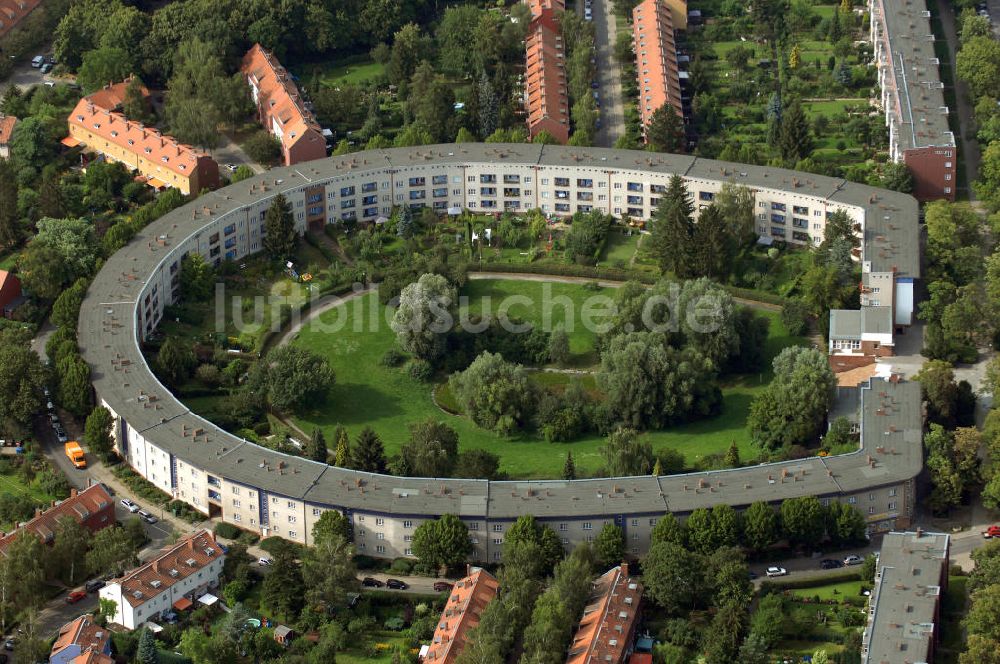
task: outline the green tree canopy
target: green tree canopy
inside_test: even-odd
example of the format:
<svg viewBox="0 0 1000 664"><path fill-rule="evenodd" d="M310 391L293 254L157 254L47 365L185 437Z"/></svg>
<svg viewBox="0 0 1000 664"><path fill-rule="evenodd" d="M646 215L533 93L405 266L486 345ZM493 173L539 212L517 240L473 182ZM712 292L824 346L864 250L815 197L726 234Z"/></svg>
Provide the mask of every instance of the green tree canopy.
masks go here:
<svg viewBox="0 0 1000 664"><path fill-rule="evenodd" d="M419 525L414 532L412 544L413 553L421 560L435 567L454 567L464 562L472 552L472 546L469 538L467 525L455 514L445 514L436 519L426 521Z"/></svg>

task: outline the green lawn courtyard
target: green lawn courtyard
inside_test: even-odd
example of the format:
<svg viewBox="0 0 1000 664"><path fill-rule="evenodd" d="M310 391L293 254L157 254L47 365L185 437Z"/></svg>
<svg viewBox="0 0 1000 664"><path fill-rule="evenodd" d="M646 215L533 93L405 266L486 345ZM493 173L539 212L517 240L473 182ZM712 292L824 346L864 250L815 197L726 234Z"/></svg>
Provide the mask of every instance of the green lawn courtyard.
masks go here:
<svg viewBox="0 0 1000 664"><path fill-rule="evenodd" d="M408 424L428 418L442 418L459 433L461 449L483 448L492 451L501 457L501 469L516 478L558 477L567 452L571 450L579 473L595 473L602 464L598 449L604 438L594 435L568 443L548 443L531 433L506 439L475 426L469 419L444 412L434 402L433 393L436 386L410 378L404 369L383 367L379 362L384 353L395 345L395 336L387 322L391 316L372 294L323 313L319 318L322 325L308 325L291 342L312 349L327 357L338 378L323 407L295 418L295 423L307 432L319 426L330 441L337 425L345 426L353 438L368 424L382 437L388 456L397 452L408 437ZM706 455L724 452L735 440L745 460L757 457L744 426L751 400L770 380L769 374L734 377L725 385L722 412L715 418L648 434L655 449L672 446L684 454L690 466ZM612 297L613 289L589 290L582 285L506 280L471 281L462 294L469 296L468 310L480 312L490 296L493 311L506 296L521 295L536 303L534 307L518 304L509 308L509 315L539 324L543 322L543 294L581 305L588 296ZM594 334L581 327L578 322L570 331L571 350L577 366L594 364ZM768 359L789 344L806 343L803 339L788 336L775 313L766 312L772 323L766 351ZM566 307L552 307L551 320L556 324L565 321ZM378 319L378 325L367 324Z"/></svg>

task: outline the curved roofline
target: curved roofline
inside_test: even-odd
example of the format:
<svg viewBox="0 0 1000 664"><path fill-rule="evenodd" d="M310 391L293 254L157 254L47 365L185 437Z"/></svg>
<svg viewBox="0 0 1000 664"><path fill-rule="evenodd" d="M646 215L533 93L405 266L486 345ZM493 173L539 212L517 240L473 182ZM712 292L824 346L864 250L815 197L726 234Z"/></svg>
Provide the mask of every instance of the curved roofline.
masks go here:
<svg viewBox="0 0 1000 664"><path fill-rule="evenodd" d="M802 495L839 495L913 479L921 470L919 385L875 378L861 392L861 444L858 450L832 457L814 457L746 467L668 476L497 481L454 478L407 478L348 470L267 449L219 428L184 405L154 376L141 351L139 321L144 287L160 274L178 251L227 214L240 213L276 195L350 173L389 172L420 166L486 164L541 168L575 167L651 171L660 175L678 173L690 179L732 180L755 187L765 187L865 209L865 253L906 242L901 233L916 233L916 201L909 196L822 176L673 155L592 148L497 144L454 144L362 152L274 170L202 196L153 222L107 261L90 286L80 312L79 339L81 353L91 367L97 396L137 434L154 446L193 467L229 481L319 506L433 516L446 512L505 520L529 510L541 519L578 515L684 511L721 502L738 505ZM873 214L882 232L876 236L866 225ZM872 417L885 417L885 430L871 423ZM917 267L905 266L907 275L918 276ZM246 456L260 460L253 469Z"/></svg>

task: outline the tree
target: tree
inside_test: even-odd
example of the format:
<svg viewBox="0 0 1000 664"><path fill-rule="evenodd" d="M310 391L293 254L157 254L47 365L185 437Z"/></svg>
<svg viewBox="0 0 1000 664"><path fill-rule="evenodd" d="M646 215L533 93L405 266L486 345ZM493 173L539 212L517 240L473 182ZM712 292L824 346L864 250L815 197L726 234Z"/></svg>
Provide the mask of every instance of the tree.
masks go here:
<svg viewBox="0 0 1000 664"><path fill-rule="evenodd" d="M290 205L284 195L279 193L273 199L265 215L264 224L265 235L263 239L263 248L272 259L283 260L293 255L298 238Z"/></svg>
<svg viewBox="0 0 1000 664"><path fill-rule="evenodd" d="M41 299L52 301L56 299L65 286L92 273L97 261L97 245L92 224L82 219L46 219L37 222L38 231L19 260L19 272L25 289Z"/></svg>
<svg viewBox="0 0 1000 664"><path fill-rule="evenodd" d="M313 524L312 533L313 543L316 543L339 537L347 541L351 540L351 526L346 516L338 510L331 509L329 510L324 510L317 521Z"/></svg>
<svg viewBox="0 0 1000 664"><path fill-rule="evenodd" d="M777 542L779 531L778 516L772 507L764 501L757 501L749 506L743 515L743 524L744 542L748 548L753 551L760 552Z"/></svg>
<svg viewBox="0 0 1000 664"><path fill-rule="evenodd" d="M653 464L653 456L651 443L647 440L640 438L638 432L633 429L619 428L607 436L605 445L600 448L600 452L605 464L605 472L608 477L619 477L649 474Z"/></svg>
<svg viewBox="0 0 1000 664"><path fill-rule="evenodd" d="M15 170L9 160L0 160L0 247L11 248L19 242L21 234L20 223L20 217L17 206L18 196L18 185Z"/></svg>
<svg viewBox="0 0 1000 664"><path fill-rule="evenodd" d="M360 433L352 450L352 467L357 470L376 473L384 473L386 468L386 461L383 444L380 438L370 426L366 426Z"/></svg>
<svg viewBox="0 0 1000 664"><path fill-rule="evenodd" d="M410 440L401 448L401 455L411 476L421 477L449 477L453 471L458 455L458 434L453 429L442 422L429 419L422 422L410 423Z"/></svg>
<svg viewBox="0 0 1000 664"><path fill-rule="evenodd" d="M651 533L650 538L651 544L666 542L672 543L681 546L686 546L687 540L687 532L686 525L678 520L673 514L668 512L658 519Z"/></svg>
<svg viewBox="0 0 1000 664"><path fill-rule="evenodd" d="M788 66L790 70L797 70L801 63L801 49L799 45L795 44L790 51L788 59Z"/></svg>
<svg viewBox="0 0 1000 664"><path fill-rule="evenodd" d="M465 371L453 374L449 381L449 386L466 414L479 426L505 435L510 433L530 420L534 405L534 395L533 386L522 367L506 361L501 355L483 351Z"/></svg>
<svg viewBox="0 0 1000 664"><path fill-rule="evenodd" d="M346 429L342 427L338 427L336 434L336 448L334 462L334 466L345 468L349 467L351 460L350 440Z"/></svg>
<svg viewBox="0 0 1000 664"><path fill-rule="evenodd" d="M17 537L7 548L4 556L0 557L0 626L6 634L7 619L22 610L36 607L45 596L43 592L44 574L42 562L45 558L43 545L38 537Z"/></svg>
<svg viewBox="0 0 1000 664"><path fill-rule="evenodd" d="M115 441L112 435L112 429L114 425L114 420L109 410L101 405L92 410L86 420L84 430L84 439L92 452L103 458L107 458L111 455Z"/></svg>
<svg viewBox="0 0 1000 664"><path fill-rule="evenodd" d="M834 502L827 507L827 532L828 536L835 546L844 546L866 541L867 524L863 515L855 508L848 504Z"/></svg>
<svg viewBox="0 0 1000 664"><path fill-rule="evenodd" d="M417 281L406 286L399 295L399 302L391 322L391 326L402 349L422 359L429 361L437 360L444 352L447 334L453 329L458 298L456 290L443 275L428 273L422 275Z"/></svg>
<svg viewBox="0 0 1000 664"><path fill-rule="evenodd" d="M972 593L970 607L963 624L970 635L976 635L996 642L1000 641L1000 624L997 620L997 615L1000 615L1000 585L994 584L977 589Z"/></svg>
<svg viewBox="0 0 1000 664"><path fill-rule="evenodd" d="M806 545L818 543L822 538L825 531L824 522L824 510L818 499L812 496L787 499L782 502L780 509L782 531L793 545Z"/></svg>
<svg viewBox="0 0 1000 664"><path fill-rule="evenodd" d="M707 661L714 662L724 662L735 661L746 630L747 610L744 605L736 602L727 602L720 607L705 633L702 641Z"/></svg>
<svg viewBox="0 0 1000 664"><path fill-rule="evenodd" d="M189 345L177 337L169 336L161 346L156 358L156 369L169 385L178 386L189 377L197 362L192 349Z"/></svg>
<svg viewBox="0 0 1000 664"><path fill-rule="evenodd" d="M669 542L658 542L652 544L647 555L643 561L644 581L648 596L665 610L667 615L672 616L684 615L698 604L702 593L704 582L701 575L701 566L697 556L679 545Z"/></svg>
<svg viewBox="0 0 1000 664"><path fill-rule="evenodd" d="M19 167L26 166L33 167L38 164L48 164L55 155L57 143L52 133L52 127L47 118L32 116L19 121L15 126L9 143L10 159Z"/></svg>
<svg viewBox="0 0 1000 664"><path fill-rule="evenodd" d="M305 589L302 572L299 564L295 560L295 553L291 547L281 547L272 555L272 563L262 585L261 594L262 605L290 620L295 620L304 602ZM335 538L332 542L343 542Z"/></svg>
<svg viewBox="0 0 1000 664"><path fill-rule="evenodd" d="M90 548L85 557L85 561L90 574L111 574L119 575L134 564L138 548L126 528L110 527L102 529L93 535L90 542Z"/></svg>
<svg viewBox="0 0 1000 664"><path fill-rule="evenodd" d="M781 127L779 139L779 148L782 158L788 161L796 162L809 156L812 151L812 141L809 120L799 104L794 104L785 110L782 116Z"/></svg>
<svg viewBox="0 0 1000 664"><path fill-rule="evenodd" d="M16 430L29 430L33 415L44 410L43 391L46 384L47 373L37 353L30 348L28 335L18 330L0 330L0 425Z"/></svg>
<svg viewBox="0 0 1000 664"><path fill-rule="evenodd" d="M557 365L562 366L566 365L570 357L569 339L564 326L559 326L554 329L549 338L548 356L551 362Z"/></svg>
<svg viewBox="0 0 1000 664"><path fill-rule="evenodd" d="M466 524L455 514L445 514L437 519L425 521L416 528L413 535L412 548L414 555L422 561L434 567L451 568L463 563L472 552L472 545L470 541Z"/></svg>
<svg viewBox="0 0 1000 664"><path fill-rule="evenodd" d="M807 443L818 438L827 413L832 402L836 380L822 351L802 347L790 347L783 350L773 361L775 378L765 391L752 401L747 423L753 442L764 450L772 450L784 446Z"/></svg>
<svg viewBox="0 0 1000 664"><path fill-rule="evenodd" d="M975 98L986 96L994 99L1000 96L1000 44L991 35L974 37L963 43L960 51L956 56L955 64L958 77L966 81Z"/></svg>
<svg viewBox="0 0 1000 664"><path fill-rule="evenodd" d="M533 515L521 515L507 531L504 537L505 552L511 547L515 548L527 545L537 547L536 556L541 574L545 575L551 572L554 567L564 556L564 549L560 538L555 531L543 524L537 522Z"/></svg>
<svg viewBox="0 0 1000 664"><path fill-rule="evenodd" d="M572 480L576 479L576 471L575 464L573 460L571 452L567 452L567 456L564 465L562 476L564 480Z"/></svg>
<svg viewBox="0 0 1000 664"><path fill-rule="evenodd" d="M51 321L57 326L75 330L79 316L80 307L88 286L87 280L80 278L71 287L63 291L56 299L52 306Z"/></svg>
<svg viewBox="0 0 1000 664"><path fill-rule="evenodd" d="M672 273L681 279L690 275L693 240L694 236L693 207L683 180L680 175L673 175L669 181L667 189L655 211L651 223L651 233L652 249L664 273Z"/></svg>
<svg viewBox="0 0 1000 664"><path fill-rule="evenodd" d="M493 480L500 479L501 474L499 470L499 457L495 454L486 450L477 449L463 451L459 453L453 475L460 478L481 479L489 479Z"/></svg>
<svg viewBox="0 0 1000 664"><path fill-rule="evenodd" d="M232 183L236 183L253 177L255 173L252 168L245 164L240 164L232 174L231 179L230 177Z"/></svg>
<svg viewBox="0 0 1000 664"><path fill-rule="evenodd" d="M77 72L77 83L82 87L85 94L89 94L99 90L110 83L122 81L134 72L134 65L129 54L123 48L111 47L101 47L84 54L82 63Z"/></svg>
<svg viewBox="0 0 1000 664"><path fill-rule="evenodd" d="M910 193L913 191L914 181L912 173L907 165L903 162L889 162L883 166L881 180L881 186L888 189L905 193Z"/></svg>
<svg viewBox="0 0 1000 664"><path fill-rule="evenodd" d="M729 229L719 209L715 205L710 205L700 213L694 229L693 244L697 249L697 265L694 271L702 276L718 279L727 275L730 270L735 247L734 243L728 233Z"/></svg>
<svg viewBox="0 0 1000 664"><path fill-rule="evenodd" d="M56 364L56 372L58 383L56 393L57 400L64 408L78 417L82 417L88 413L92 407L92 393L90 381L90 367L84 359L77 353L73 353L59 360Z"/></svg>
<svg viewBox="0 0 1000 664"><path fill-rule="evenodd" d="M646 140L650 149L659 152L679 153L684 151L684 131L683 120L675 109L669 103L665 103L654 111L646 128Z"/></svg>
<svg viewBox="0 0 1000 664"><path fill-rule="evenodd" d="M335 375L326 358L307 348L285 345L273 350L253 367L244 389L263 396L271 407L281 412L293 412L322 402L335 382Z"/></svg>
<svg viewBox="0 0 1000 664"><path fill-rule="evenodd" d="M618 564L624 560L626 545L624 532L620 527L614 524L606 524L599 533L594 544L595 553L599 565L604 568L611 567Z"/></svg>
<svg viewBox="0 0 1000 664"><path fill-rule="evenodd" d="M938 423L946 427L952 426L956 415L958 396L958 387L955 382L953 369L951 364L940 360L931 360L926 362L918 373L914 375L914 379L920 383L922 395L927 404L927 417L930 422Z"/></svg>
<svg viewBox="0 0 1000 664"><path fill-rule="evenodd" d="M280 141L268 132L264 130L258 130L245 139L242 146L248 157L253 161L259 164L268 165L273 165L279 162L282 157L282 147Z"/></svg>
<svg viewBox="0 0 1000 664"><path fill-rule="evenodd" d="M322 603L330 609L341 605L346 593L353 590L358 586L357 571L353 558L354 550L346 537L338 533L315 539L313 547L308 548L302 558L302 577L306 591L306 596L310 603Z"/></svg>
<svg viewBox="0 0 1000 664"><path fill-rule="evenodd" d="M181 299L191 302L207 302L212 295L215 282L214 268L200 253L194 252L186 255L181 261L180 276Z"/></svg>
<svg viewBox="0 0 1000 664"><path fill-rule="evenodd" d="M143 628L139 633L137 650L135 660L135 664L158 664L159 660L158 651L153 633L149 629Z"/></svg>
<svg viewBox="0 0 1000 664"><path fill-rule="evenodd" d="M305 453L307 458L320 462L326 463L328 452L325 438L321 429L315 428L307 443Z"/></svg>

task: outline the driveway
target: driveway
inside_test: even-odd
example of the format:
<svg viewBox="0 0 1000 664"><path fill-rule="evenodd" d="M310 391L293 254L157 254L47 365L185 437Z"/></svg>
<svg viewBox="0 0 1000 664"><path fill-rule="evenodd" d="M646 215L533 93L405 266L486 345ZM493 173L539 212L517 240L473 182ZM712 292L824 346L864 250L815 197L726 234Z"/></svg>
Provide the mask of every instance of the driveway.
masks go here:
<svg viewBox="0 0 1000 664"><path fill-rule="evenodd" d="M242 165L247 165L256 173L261 173L265 171L264 167L251 160L249 157L242 149L228 134L219 132L223 143L219 147L211 151L211 155L219 165L221 174L230 177L233 169L231 170L226 166L231 164L235 167Z"/></svg>
<svg viewBox="0 0 1000 664"><path fill-rule="evenodd" d="M601 127L596 131L595 144L602 147L613 147L618 138L625 134L625 122L623 110L621 79L621 68L614 57L614 46L617 35L617 27L613 7L613 0L592 0L593 21L595 32L596 60L597 78L599 85ZM584 16L584 0L577 0L579 15Z"/></svg>

